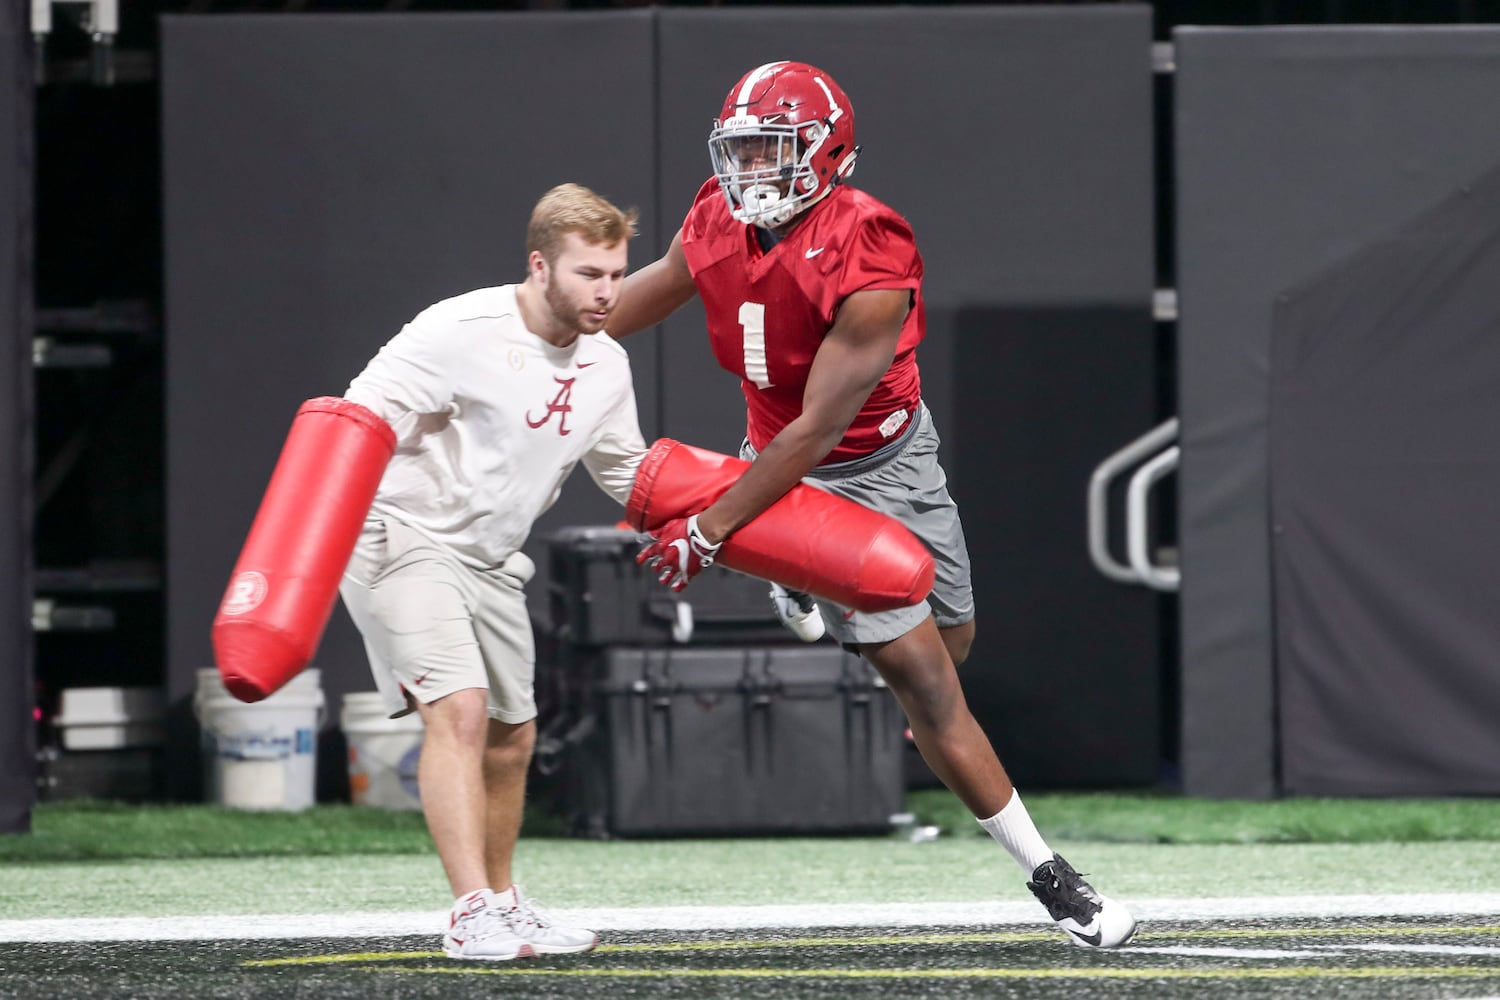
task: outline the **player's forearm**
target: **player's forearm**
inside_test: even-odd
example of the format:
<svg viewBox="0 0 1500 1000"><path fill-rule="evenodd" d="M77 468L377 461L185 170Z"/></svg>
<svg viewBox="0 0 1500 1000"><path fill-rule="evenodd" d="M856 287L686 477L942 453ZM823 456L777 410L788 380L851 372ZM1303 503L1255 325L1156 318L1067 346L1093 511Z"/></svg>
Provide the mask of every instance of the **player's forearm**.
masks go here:
<svg viewBox="0 0 1500 1000"><path fill-rule="evenodd" d="M781 498L829 453L842 437L843 428L817 427L802 417L785 428L770 442L743 476L713 504L699 515L699 527L710 542L718 543L757 516Z"/></svg>

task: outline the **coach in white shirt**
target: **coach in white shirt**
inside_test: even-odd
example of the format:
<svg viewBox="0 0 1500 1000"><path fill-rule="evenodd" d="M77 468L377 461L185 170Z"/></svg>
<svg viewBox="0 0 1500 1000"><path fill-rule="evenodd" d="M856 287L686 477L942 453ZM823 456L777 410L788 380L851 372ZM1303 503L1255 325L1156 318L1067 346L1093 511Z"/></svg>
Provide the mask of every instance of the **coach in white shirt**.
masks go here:
<svg viewBox="0 0 1500 1000"><path fill-rule="evenodd" d="M527 272L524 283L477 290L437 303L419 314L382 348L344 394L385 418L399 440L341 585L341 595L365 641L374 679L394 715L418 710L426 726L418 778L424 815L456 898L443 947L452 958L498 960L592 949L596 934L551 923L513 883L511 864L523 812L525 779L535 740L534 645L523 590L535 567L520 550L538 516L552 504L573 467L581 460L597 484L623 505L644 452L627 353L602 330L619 296L636 219L586 188L566 183L548 192L535 207L527 232Z"/></svg>

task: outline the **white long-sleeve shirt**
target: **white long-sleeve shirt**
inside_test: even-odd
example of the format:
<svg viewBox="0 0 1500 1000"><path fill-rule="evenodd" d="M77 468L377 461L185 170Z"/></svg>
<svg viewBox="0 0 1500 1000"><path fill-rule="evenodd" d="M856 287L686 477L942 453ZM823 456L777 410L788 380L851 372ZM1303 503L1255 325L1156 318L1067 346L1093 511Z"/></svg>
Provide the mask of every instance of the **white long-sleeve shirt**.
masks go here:
<svg viewBox="0 0 1500 1000"><path fill-rule="evenodd" d="M526 328L516 301L515 284L477 290L439 302L420 313L389 341L352 382L344 396L382 416L397 433L397 446L373 505L450 548L464 563L480 568L496 568L523 545L536 519L554 502L573 467L581 460L596 483L620 504L628 498L645 446L640 429L628 356L622 347L605 333L580 336L566 348L555 347Z"/></svg>

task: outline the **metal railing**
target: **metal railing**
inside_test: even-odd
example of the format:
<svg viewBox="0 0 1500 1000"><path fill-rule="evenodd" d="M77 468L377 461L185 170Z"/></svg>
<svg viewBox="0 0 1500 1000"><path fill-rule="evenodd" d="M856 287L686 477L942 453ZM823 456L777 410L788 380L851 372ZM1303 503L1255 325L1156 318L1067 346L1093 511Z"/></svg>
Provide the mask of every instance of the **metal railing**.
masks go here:
<svg viewBox="0 0 1500 1000"><path fill-rule="evenodd" d="M1181 450L1175 443L1179 429L1179 419L1171 418L1106 458L1092 474L1088 488L1087 525L1089 553L1097 569L1108 578L1123 583L1141 584L1160 591L1177 591L1180 587L1180 569L1152 559L1150 552L1150 494L1155 485L1178 468ZM1111 553L1109 545L1109 488L1113 480L1134 467L1126 490L1125 547L1128 563L1122 563Z"/></svg>

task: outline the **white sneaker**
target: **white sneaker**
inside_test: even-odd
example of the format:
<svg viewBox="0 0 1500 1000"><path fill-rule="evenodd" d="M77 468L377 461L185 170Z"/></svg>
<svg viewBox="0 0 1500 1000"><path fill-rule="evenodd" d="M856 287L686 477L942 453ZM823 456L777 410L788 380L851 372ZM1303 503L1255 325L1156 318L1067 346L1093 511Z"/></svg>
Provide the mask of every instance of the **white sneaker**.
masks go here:
<svg viewBox="0 0 1500 1000"><path fill-rule="evenodd" d="M450 926L443 940L445 954L453 959L503 961L533 957L537 953L530 942L516 933L506 915L496 907L496 895L487 889L479 889L457 901L450 914Z"/></svg>
<svg viewBox="0 0 1500 1000"><path fill-rule="evenodd" d="M507 921L513 934L526 943L535 955L579 953L592 950L598 943L597 934L590 930L564 926L553 923L540 907L527 897L519 885L514 884L508 889L495 895L496 912Z"/></svg>
<svg viewBox="0 0 1500 1000"><path fill-rule="evenodd" d="M825 624L818 607L811 596L803 592L790 590L772 582L770 595L776 614L781 623L798 638L806 643L820 640L825 635Z"/></svg>

